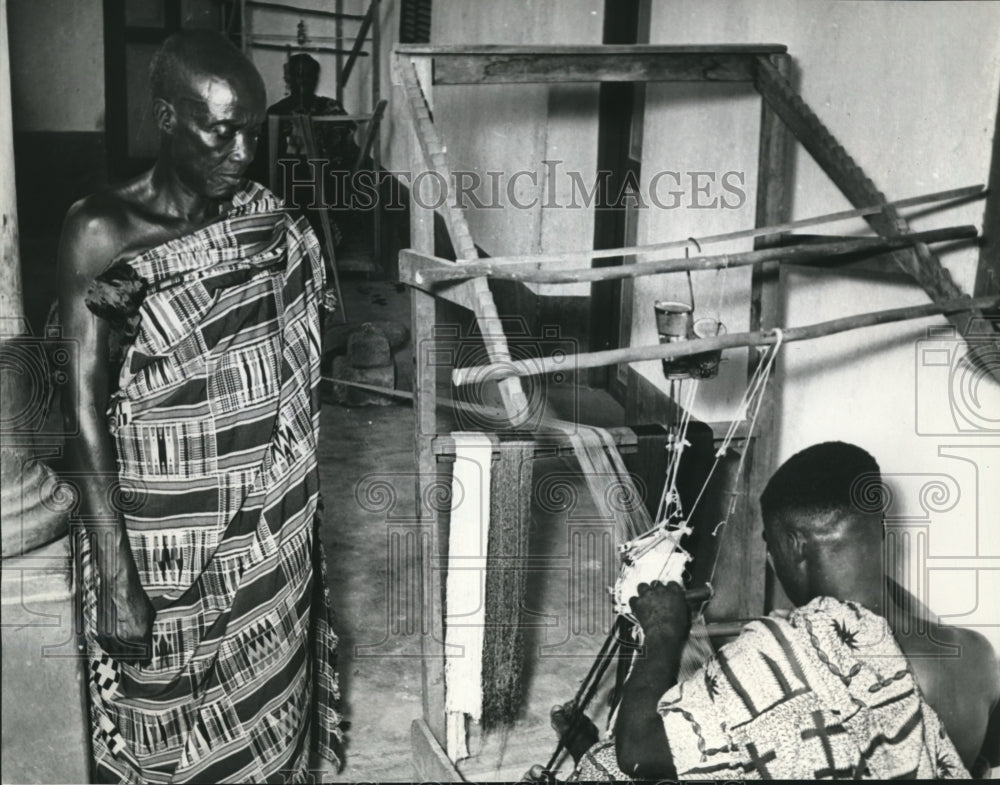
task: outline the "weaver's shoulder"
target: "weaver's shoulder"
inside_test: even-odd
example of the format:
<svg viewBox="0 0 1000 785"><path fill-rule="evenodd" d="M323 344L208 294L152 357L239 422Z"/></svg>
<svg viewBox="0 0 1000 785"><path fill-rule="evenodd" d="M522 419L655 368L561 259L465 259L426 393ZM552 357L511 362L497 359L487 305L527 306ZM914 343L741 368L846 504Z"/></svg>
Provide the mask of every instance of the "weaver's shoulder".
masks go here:
<svg viewBox="0 0 1000 785"><path fill-rule="evenodd" d="M1000 695L1000 660L991 642L983 635L976 631L959 627L951 627L944 625L938 625L937 629L951 636L953 642L961 646L963 664L982 670L984 676L993 683L995 691Z"/></svg>

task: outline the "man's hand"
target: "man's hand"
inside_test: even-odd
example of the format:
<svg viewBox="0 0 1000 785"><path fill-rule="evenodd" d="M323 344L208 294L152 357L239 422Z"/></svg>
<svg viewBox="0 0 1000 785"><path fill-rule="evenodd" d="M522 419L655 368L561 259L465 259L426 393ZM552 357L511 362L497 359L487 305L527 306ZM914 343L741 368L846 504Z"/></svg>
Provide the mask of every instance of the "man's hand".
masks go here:
<svg viewBox="0 0 1000 785"><path fill-rule="evenodd" d="M677 640L686 640L690 629L690 611L681 586L674 582L665 585L658 581L653 581L649 584L638 584L638 596L630 600L630 606L646 637L667 637Z"/></svg>
<svg viewBox="0 0 1000 785"><path fill-rule="evenodd" d="M101 572L100 593L98 599L97 641L102 648L115 659L141 664L148 664L152 657L152 628L155 617L155 610L142 586L126 540L121 546L106 557L100 559L98 568Z"/></svg>
<svg viewBox="0 0 1000 785"><path fill-rule="evenodd" d="M690 614L683 590L676 582L665 585L658 581L637 586L638 596L629 601L632 611L645 632L646 655L637 657L630 675L623 688L615 729L616 753L620 769L637 779L677 779L673 758L658 709L660 697L676 683L684 641L690 629Z"/></svg>

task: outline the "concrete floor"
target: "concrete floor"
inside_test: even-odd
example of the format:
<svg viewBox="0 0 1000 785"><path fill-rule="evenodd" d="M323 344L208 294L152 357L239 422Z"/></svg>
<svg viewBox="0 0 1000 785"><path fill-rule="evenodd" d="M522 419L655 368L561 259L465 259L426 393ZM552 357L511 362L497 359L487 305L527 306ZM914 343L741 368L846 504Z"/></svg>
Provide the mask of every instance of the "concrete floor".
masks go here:
<svg viewBox="0 0 1000 785"><path fill-rule="evenodd" d="M331 595L337 617L344 713L350 724L346 764L341 774L325 773L325 781L412 779L409 724L421 715L420 639L416 633L415 607L407 604L407 585L416 578L415 563L398 544L415 507L411 406L406 403L382 407L349 408L326 404L321 415L320 473L325 507L321 536L327 554ZM533 764L547 762L556 741L547 721L550 706L572 699L612 621L604 587L612 583L618 560L603 534L611 530L606 521L595 521L575 460L556 457L535 460L530 550L533 560L529 580L527 617L534 622L528 633L522 714L512 729L483 738L474 725L470 733L471 758L458 765L469 780L515 780ZM409 324L408 296L389 283L344 282L345 303L352 321L391 318ZM610 399L592 391L562 390L562 404L588 411L597 425L621 424L621 409ZM409 348L397 353L398 388L409 388ZM608 688L592 704L599 725Z"/></svg>

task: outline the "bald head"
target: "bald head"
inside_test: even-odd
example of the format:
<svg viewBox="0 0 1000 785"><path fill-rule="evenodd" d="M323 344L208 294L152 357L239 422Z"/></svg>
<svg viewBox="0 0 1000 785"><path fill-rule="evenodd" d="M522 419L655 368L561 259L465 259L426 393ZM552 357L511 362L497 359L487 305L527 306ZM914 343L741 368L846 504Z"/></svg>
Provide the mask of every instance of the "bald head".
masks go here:
<svg viewBox="0 0 1000 785"><path fill-rule="evenodd" d="M253 158L266 106L265 90L259 74L247 58L220 34L208 31L181 31L167 39L155 56L151 66L152 110L160 135L160 148L156 169L158 178L163 182L172 181L196 197L217 200L229 199L243 186L246 170Z"/></svg>
<svg viewBox="0 0 1000 785"><path fill-rule="evenodd" d="M197 97L191 95L191 82L200 77L214 77L230 82L233 88L247 92L249 98L265 102L266 96L263 80L249 59L223 35L210 30L185 30L171 35L154 55L150 67L150 83L153 99L162 99L172 102L180 98Z"/></svg>
<svg viewBox="0 0 1000 785"><path fill-rule="evenodd" d="M808 448L794 455L777 470L768 483L760 499L765 536L777 575L789 596L798 605L820 593L851 600L858 583L871 583L882 570L881 540L882 536L882 490L880 469L874 458L862 448L842 442L826 442Z"/></svg>

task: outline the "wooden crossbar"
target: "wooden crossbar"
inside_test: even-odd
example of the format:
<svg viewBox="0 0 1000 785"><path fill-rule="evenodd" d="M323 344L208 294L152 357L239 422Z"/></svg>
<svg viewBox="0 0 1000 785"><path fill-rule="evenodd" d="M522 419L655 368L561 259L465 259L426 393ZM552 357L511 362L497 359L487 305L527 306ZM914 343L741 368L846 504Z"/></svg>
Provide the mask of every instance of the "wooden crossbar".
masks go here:
<svg viewBox="0 0 1000 785"><path fill-rule="evenodd" d="M748 346L774 345L780 339L772 329L752 332L724 335L708 338L555 357L545 357L513 361L506 364L494 364L454 369L452 376L453 383L457 386L513 376L533 376L647 360L669 360L706 352ZM965 296L944 302L879 311L845 317L805 326L783 329L781 343L808 340L861 328L937 315L949 315L1000 306L1000 297L994 296L975 298Z"/></svg>
<svg viewBox="0 0 1000 785"><path fill-rule="evenodd" d="M491 274L502 268L529 270L539 270L558 263L578 263L602 259L639 255L647 256L669 250L746 239L769 237L800 229L862 217L883 211L887 207L901 208L955 200L983 197L986 192L982 184L911 197L883 204L876 204L778 224L694 238L686 238L637 246L512 256L498 256L466 264L450 273L426 271L418 281L425 283Z"/></svg>
<svg viewBox="0 0 1000 785"><path fill-rule="evenodd" d="M561 46L509 45L446 46L432 45L401 45L396 51L403 56L434 57L433 84L551 83L628 81L632 82L675 81L753 82L756 57L785 53L786 47L777 44L672 46L648 45L565 45Z"/></svg>
<svg viewBox="0 0 1000 785"><path fill-rule="evenodd" d="M487 270L485 276L497 279L551 284L605 281L677 272L737 268L767 262L804 264L844 255L865 252L877 253L918 244L975 239L979 234L975 226L966 225L892 237L837 238L824 242L813 242L806 245L777 247L737 253L664 259L617 266L562 269L538 269L530 263L526 266L500 265L492 269L487 265L478 265L477 270ZM401 274L409 276L405 282L424 287L435 281L451 281L465 278L463 267L440 260L437 266L429 267L413 263L414 255L401 255ZM633 249L637 255L650 255L640 246Z"/></svg>

